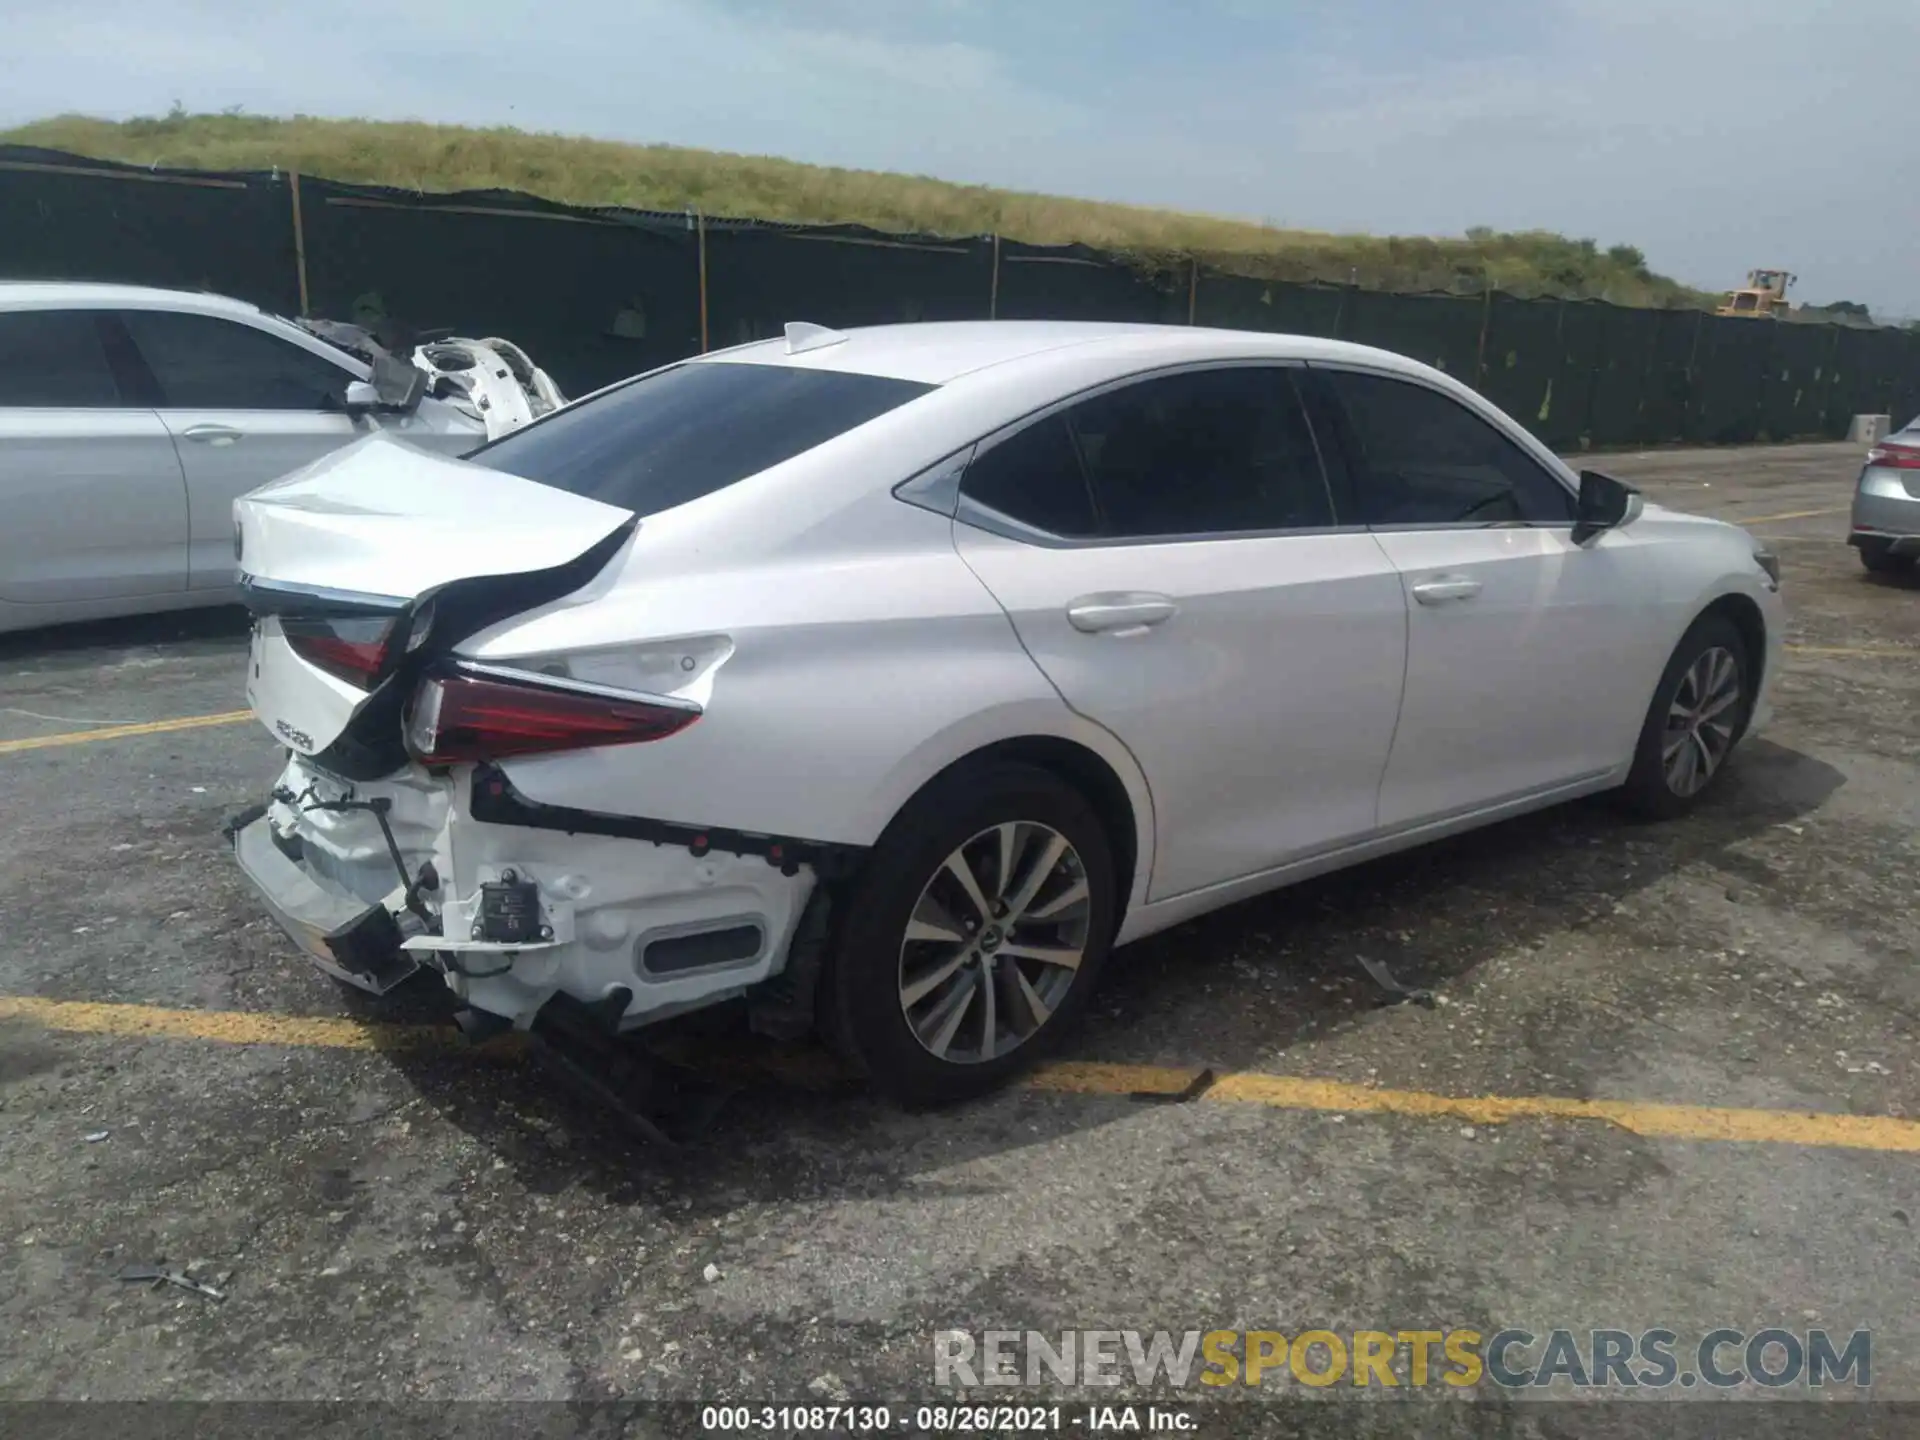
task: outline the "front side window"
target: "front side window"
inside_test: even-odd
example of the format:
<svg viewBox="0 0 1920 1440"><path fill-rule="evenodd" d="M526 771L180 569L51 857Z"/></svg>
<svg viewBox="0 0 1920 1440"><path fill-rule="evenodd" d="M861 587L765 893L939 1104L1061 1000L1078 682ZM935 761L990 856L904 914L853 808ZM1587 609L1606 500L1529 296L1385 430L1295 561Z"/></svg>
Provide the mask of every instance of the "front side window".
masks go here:
<svg viewBox="0 0 1920 1440"><path fill-rule="evenodd" d="M701 498L814 448L931 390L933 386L886 377L776 365L716 361L683 364L657 372L556 412L471 454L471 462L623 508L644 516Z"/></svg>
<svg viewBox="0 0 1920 1440"><path fill-rule="evenodd" d="M1467 523L1571 524L1575 501L1569 490L1495 427L1449 396L1419 384L1371 374L1332 370L1322 372L1345 418L1354 481L1364 522L1378 528Z"/></svg>
<svg viewBox="0 0 1920 1440"><path fill-rule="evenodd" d="M138 310L122 312L121 318L158 385L162 408L212 410L341 411L344 407L345 389L354 376L322 357L253 327L214 316L174 312Z"/></svg>
<svg viewBox="0 0 1920 1440"><path fill-rule="evenodd" d="M101 341L95 311L15 310L0 312L0 407L114 408L123 403Z"/></svg>

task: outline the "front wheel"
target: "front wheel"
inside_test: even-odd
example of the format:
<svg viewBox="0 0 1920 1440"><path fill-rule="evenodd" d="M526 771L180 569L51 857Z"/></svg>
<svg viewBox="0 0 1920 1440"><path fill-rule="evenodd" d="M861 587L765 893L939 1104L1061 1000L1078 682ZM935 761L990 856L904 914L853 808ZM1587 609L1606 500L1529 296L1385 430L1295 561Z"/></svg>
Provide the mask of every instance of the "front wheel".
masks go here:
<svg viewBox="0 0 1920 1440"><path fill-rule="evenodd" d="M822 1002L828 1038L884 1092L909 1104L939 1104L990 1090L1039 1059L1083 1011L1109 947L1116 907L1110 846L1098 819L1083 797L1047 772L1024 764L967 766L937 782L908 805L875 846L867 871L849 893Z"/></svg>
<svg viewBox="0 0 1920 1440"><path fill-rule="evenodd" d="M1673 818L1692 808L1719 777L1730 754L1744 733L1752 708L1752 668L1744 638L1728 619L1711 615L1694 624L1676 648L1655 690L1622 795L1631 808L1652 818Z"/></svg>

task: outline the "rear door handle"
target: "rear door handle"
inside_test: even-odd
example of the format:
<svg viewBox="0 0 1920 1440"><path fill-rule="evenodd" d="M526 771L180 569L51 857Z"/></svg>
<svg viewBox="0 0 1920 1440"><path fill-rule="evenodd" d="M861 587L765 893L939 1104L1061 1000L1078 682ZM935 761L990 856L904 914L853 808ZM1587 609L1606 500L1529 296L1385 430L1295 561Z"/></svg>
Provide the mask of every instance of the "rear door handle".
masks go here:
<svg viewBox="0 0 1920 1440"><path fill-rule="evenodd" d="M1067 617L1074 628L1085 633L1135 634L1165 621L1175 613L1177 607L1169 596L1151 592L1105 592L1078 597L1067 606Z"/></svg>
<svg viewBox="0 0 1920 1440"><path fill-rule="evenodd" d="M1412 585L1412 594L1417 602L1429 606L1473 598L1482 590L1481 582L1469 577L1456 575L1446 575Z"/></svg>
<svg viewBox="0 0 1920 1440"><path fill-rule="evenodd" d="M227 426L209 423L191 425L181 432L184 437L192 441L222 446L231 444L243 438L243 432Z"/></svg>

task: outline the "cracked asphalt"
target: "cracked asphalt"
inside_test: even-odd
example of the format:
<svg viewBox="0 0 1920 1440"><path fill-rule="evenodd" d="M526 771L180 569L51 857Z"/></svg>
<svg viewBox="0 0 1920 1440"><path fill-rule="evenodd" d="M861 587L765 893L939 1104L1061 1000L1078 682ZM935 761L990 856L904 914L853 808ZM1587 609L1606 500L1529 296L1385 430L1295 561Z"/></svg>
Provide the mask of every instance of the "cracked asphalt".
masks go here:
<svg viewBox="0 0 1920 1440"><path fill-rule="evenodd" d="M1650 1138L1604 1122L1542 1115L1473 1126L1453 1118L1016 1089L955 1111L910 1115L869 1098L807 1052L773 1055L728 1033L683 1037L746 1077L702 1143L680 1154L645 1147L531 1065L443 1048L404 1053L64 1031L19 1016L0 1020L0 1399L902 1401L933 1396L932 1335L946 1329L1444 1329L1871 1329L1874 1398L1920 1400L1920 1155L1883 1149ZM1067 1059L1301 1077L1456 1096L1547 1096L1920 1119L1915 867L1920 849L1920 582L1868 578L1842 540L1856 448L1797 446L1593 459L1663 502L1748 522L1780 552L1792 616L1774 726L1745 745L1713 800L1683 823L1633 825L1596 800L1548 812L1256 900L1122 951ZM258 796L278 753L258 727L239 723L0 753L10 831L0 845L0 996L282 1015L432 1021L447 1009L431 982L365 1005L308 968L253 903L219 842L219 821ZM0 751L12 739L233 710L242 703L243 626L228 612L0 638ZM165 1259L218 1286L225 1300L116 1282L121 1266ZM1355 962L1364 954L1445 1003L1391 1006ZM1277 1399L1354 1398L1276 1381Z"/></svg>

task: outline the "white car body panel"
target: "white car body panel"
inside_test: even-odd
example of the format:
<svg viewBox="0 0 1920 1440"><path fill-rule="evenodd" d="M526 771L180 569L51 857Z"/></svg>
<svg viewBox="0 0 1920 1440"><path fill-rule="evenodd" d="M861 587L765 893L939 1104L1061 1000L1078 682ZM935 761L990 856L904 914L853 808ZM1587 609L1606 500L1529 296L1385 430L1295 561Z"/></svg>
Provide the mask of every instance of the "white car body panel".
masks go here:
<svg viewBox="0 0 1920 1440"><path fill-rule="evenodd" d="M1381 788L1378 823L1387 829L1484 807L1568 781L1608 773L1631 751L1655 683L1675 641L1658 626L1658 578L1631 526L1577 547L1563 530L1524 527L1383 532L1376 537L1406 584L1409 659L1398 734ZM1479 588L1457 599L1420 598L1458 579ZM1488 706L1492 694L1508 697L1506 704Z"/></svg>
<svg viewBox="0 0 1920 1440"><path fill-rule="evenodd" d="M1753 602L1768 633L1757 726L1778 661L1781 606L1743 530L1650 508L1624 528L1577 547L1561 527L1309 532L1149 544L1030 547L897 497L894 489L1022 417L1097 385L1200 361L1320 362L1386 371L1443 390L1497 426L1570 488L1576 477L1508 419L1438 372L1383 352L1296 337L1144 327L993 323L886 327L792 354L776 340L688 362L790 366L910 379L942 387L740 482L640 519L630 538L590 582L467 637L454 658L699 704L698 723L655 742L503 759L498 771L529 804L843 847L871 847L917 791L957 761L996 745L1063 742L1098 758L1127 799L1134 831L1121 943L1289 881L1620 782L1655 683L1675 644L1704 607L1728 595ZM408 867L432 859L442 878L441 936L413 936L407 953L505 951L498 977L448 976L474 1004L525 1025L554 993L589 1002L625 986L633 1026L777 975L814 877L743 856L697 855L669 844L478 822L466 811L471 765L442 781L414 766L352 787L361 798L391 798ZM268 584L413 598L465 577L546 571L606 540L632 517L620 508L380 438L337 453L239 503L244 569ZM256 640L253 704L268 728L306 755L322 755L369 697L295 655L269 619ZM636 936L745 914L765 929L767 947L740 965L636 988ZM279 804L270 823L328 850L334 881L392 909L392 866L363 816L321 822ZM534 947L465 941L476 886L507 868L536 879L553 936ZM1084 633L1065 619L1076 597L1134 590L1166 594L1174 613L1140 633ZM1459 603L1420 605L1411 587L1458 573L1481 583ZM296 757L293 780L325 770Z"/></svg>
<svg viewBox="0 0 1920 1440"><path fill-rule="evenodd" d="M12 612L95 604L111 608L127 600L156 595L185 595L188 560L188 499L182 467L164 423L150 410L84 411L53 408L0 408L0 630ZM231 523L225 540L231 553Z"/></svg>
<svg viewBox="0 0 1920 1440"><path fill-rule="evenodd" d="M1156 798L1159 830L1148 897L1156 900L1225 882L1370 833L1377 823L1375 798L1393 739L1406 660L1407 615L1399 578L1373 536L1363 532L1051 549L956 525L960 553L1009 612L1030 655L1075 711L1114 733L1135 758ZM1083 634L1068 619L1068 608L1081 597L1134 592L1163 594L1174 606L1171 617L1150 626Z"/></svg>
<svg viewBox="0 0 1920 1440"><path fill-rule="evenodd" d="M474 403L424 398L412 413L352 416L336 411L193 408L0 408L0 500L8 520L0 539L0 632L98 618L233 602L235 590L233 505L240 496L361 437L384 433L443 454L460 455L565 403L553 381L506 341L444 341L420 347L414 361L431 376L460 375L476 396ZM151 311L197 315L247 327L320 358L351 380L368 379L368 365L294 324L228 297L123 285L58 282L0 282L0 310ZM530 372L531 394L515 379L502 356L509 352ZM471 373L455 370L447 354L462 347L479 363Z"/></svg>
<svg viewBox="0 0 1920 1440"><path fill-rule="evenodd" d="M230 559L235 520L245 523L246 541L240 567L282 583L406 599L465 576L502 574L538 569L570 560L629 519L630 512L426 451L379 432L253 490L228 510L227 537ZM422 543L422 526L430 527L431 543Z"/></svg>
<svg viewBox="0 0 1920 1440"><path fill-rule="evenodd" d="M717 998L708 974L652 975L626 958L651 937L673 934L714 915L758 925L764 937L759 952L726 974L727 994L759 981L779 967L815 877L806 871L789 877L759 859L717 853L697 858L680 849L482 824L471 819L465 787L448 779L409 775L379 787L394 802L389 821L404 854L432 862L450 896L467 897L508 870L537 882L553 941L515 949L511 966L499 967L499 947L432 938L411 950L457 950L473 957L472 975L450 974L449 984L462 999L490 1013L526 1024L550 995L562 990L591 1004L619 984L639 987L633 1011L653 1016ZM401 903L379 826L364 812L295 811L284 799L272 802L266 822L284 834L299 836L308 867L369 903ZM344 786L295 756L275 782L282 794L338 793ZM472 924L471 906L456 899L445 908L449 935L460 936ZM308 956L342 980L358 983L321 953Z"/></svg>
<svg viewBox="0 0 1920 1440"><path fill-rule="evenodd" d="M435 380L446 379L467 398L450 400L453 407L483 424L487 441L498 439L567 403L550 376L534 365L517 346L493 336L483 340L454 338L416 346L411 355L412 363Z"/></svg>

